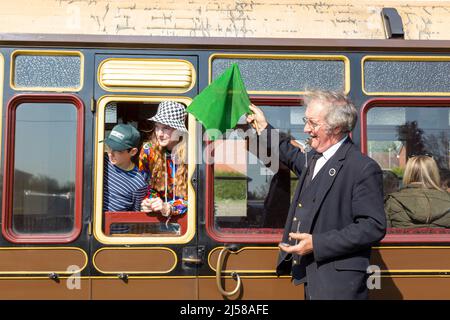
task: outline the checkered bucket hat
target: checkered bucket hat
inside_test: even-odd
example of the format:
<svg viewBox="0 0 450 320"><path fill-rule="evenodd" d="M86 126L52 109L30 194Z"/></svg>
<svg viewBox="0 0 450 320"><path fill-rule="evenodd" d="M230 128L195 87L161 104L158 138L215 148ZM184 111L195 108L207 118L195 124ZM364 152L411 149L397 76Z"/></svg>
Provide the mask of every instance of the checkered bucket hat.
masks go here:
<svg viewBox="0 0 450 320"><path fill-rule="evenodd" d="M156 115L148 119L150 120L164 124L180 131L187 132L187 129L185 125L184 121L186 114L185 107L181 104L177 102L173 101L164 101L159 104L158 109Z"/></svg>

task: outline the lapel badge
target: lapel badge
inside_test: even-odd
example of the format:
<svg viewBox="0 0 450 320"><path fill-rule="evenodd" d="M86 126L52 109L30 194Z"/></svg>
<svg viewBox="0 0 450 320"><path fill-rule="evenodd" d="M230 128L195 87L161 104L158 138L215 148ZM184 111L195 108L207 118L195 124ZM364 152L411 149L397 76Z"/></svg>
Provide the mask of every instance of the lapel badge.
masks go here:
<svg viewBox="0 0 450 320"><path fill-rule="evenodd" d="M334 176L336 173L336 169L332 168L329 170L329 175L332 176Z"/></svg>

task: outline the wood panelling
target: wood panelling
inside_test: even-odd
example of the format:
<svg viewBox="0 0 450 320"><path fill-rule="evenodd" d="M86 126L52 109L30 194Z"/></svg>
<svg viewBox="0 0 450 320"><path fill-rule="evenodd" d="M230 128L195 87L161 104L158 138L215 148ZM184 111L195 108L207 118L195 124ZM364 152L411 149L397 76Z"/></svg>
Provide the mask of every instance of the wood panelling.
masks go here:
<svg viewBox="0 0 450 320"><path fill-rule="evenodd" d="M94 256L94 265L100 272L107 273L119 273L123 272L134 273L165 273L169 272L174 268L177 261L174 252L168 249L160 248L132 248L122 249L106 248L98 251Z"/></svg>
<svg viewBox="0 0 450 320"><path fill-rule="evenodd" d="M389 270L389 272L402 271L411 271L415 270L426 271L439 271L450 270L450 248L446 247L397 247L393 248L386 247L372 250L371 264L379 266L381 270Z"/></svg>
<svg viewBox="0 0 450 320"><path fill-rule="evenodd" d="M29 248L25 249L15 248L9 248L5 249L0 249L0 273L49 273L53 272L60 273L71 273L84 268L87 263L87 257L83 251L77 249L63 248L52 249L40 248ZM71 266L76 266L79 268L71 267ZM67 271L70 267L71 271Z"/></svg>
<svg viewBox="0 0 450 320"><path fill-rule="evenodd" d="M74 281L80 281L79 288L69 289L68 280L70 283L72 279L62 278L57 282L53 280L44 278L42 279L14 279L2 278L0 281L0 300L69 300L86 300L90 298L90 286L89 279L78 279Z"/></svg>
<svg viewBox="0 0 450 320"><path fill-rule="evenodd" d="M223 272L241 271L252 272L250 271L269 272L275 272L276 263L279 250L278 248L242 248L240 251L227 253L224 260ZM211 268L215 271L219 254L223 247L220 247L213 250L209 257L208 262Z"/></svg>
<svg viewBox="0 0 450 320"><path fill-rule="evenodd" d="M234 297L230 297L231 300L242 299L249 300L299 300L304 298L303 285L296 286L292 284L290 278L241 278L242 282L242 288ZM199 299L211 299L218 300L223 299L217 288L215 278L199 278ZM236 285L236 281L230 278L225 278L221 281L223 286L226 291L230 291L234 289Z"/></svg>
<svg viewBox="0 0 450 320"><path fill-rule="evenodd" d="M157 279L142 279L130 278L127 282L117 279L92 279L92 299L104 299L111 300L115 299L122 300L150 300L188 300L197 299L197 292L196 279L192 278Z"/></svg>

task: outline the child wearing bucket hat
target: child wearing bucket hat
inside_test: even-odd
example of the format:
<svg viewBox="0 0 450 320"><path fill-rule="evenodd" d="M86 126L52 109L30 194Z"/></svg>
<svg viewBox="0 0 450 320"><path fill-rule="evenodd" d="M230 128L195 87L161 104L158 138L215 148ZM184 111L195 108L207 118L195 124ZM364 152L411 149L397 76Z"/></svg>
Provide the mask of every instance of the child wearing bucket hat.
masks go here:
<svg viewBox="0 0 450 320"><path fill-rule="evenodd" d="M140 205L146 194L148 185L143 175L132 161L132 157L137 154L140 141L140 132L130 124L118 124L112 130L106 139L102 141L105 145L106 152L104 160L104 190L103 211L110 211L114 212L125 211L140 211Z"/></svg>
<svg viewBox="0 0 450 320"><path fill-rule="evenodd" d="M148 212L158 212L167 217L174 215L179 215L184 214L187 210L188 199L187 198L187 162L185 158L187 155L187 130L184 122L186 116L185 107L180 103L173 101L164 101L159 104L157 112L155 116L149 119L154 122L155 128L150 134L149 141L144 143L139 156L139 170L143 173L147 180L149 186L147 195L141 205L141 210Z"/></svg>

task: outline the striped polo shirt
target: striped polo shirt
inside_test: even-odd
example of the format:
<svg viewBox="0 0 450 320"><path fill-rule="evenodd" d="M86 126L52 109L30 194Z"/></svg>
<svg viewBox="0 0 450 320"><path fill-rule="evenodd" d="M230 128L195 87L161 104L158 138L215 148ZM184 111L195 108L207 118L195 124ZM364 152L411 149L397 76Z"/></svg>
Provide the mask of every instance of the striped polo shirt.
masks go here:
<svg viewBox="0 0 450 320"><path fill-rule="evenodd" d="M142 174L138 170L136 166L130 171L126 171L110 163L107 153L105 154L104 161L104 170L103 211L140 211L140 205L147 192L148 186Z"/></svg>

